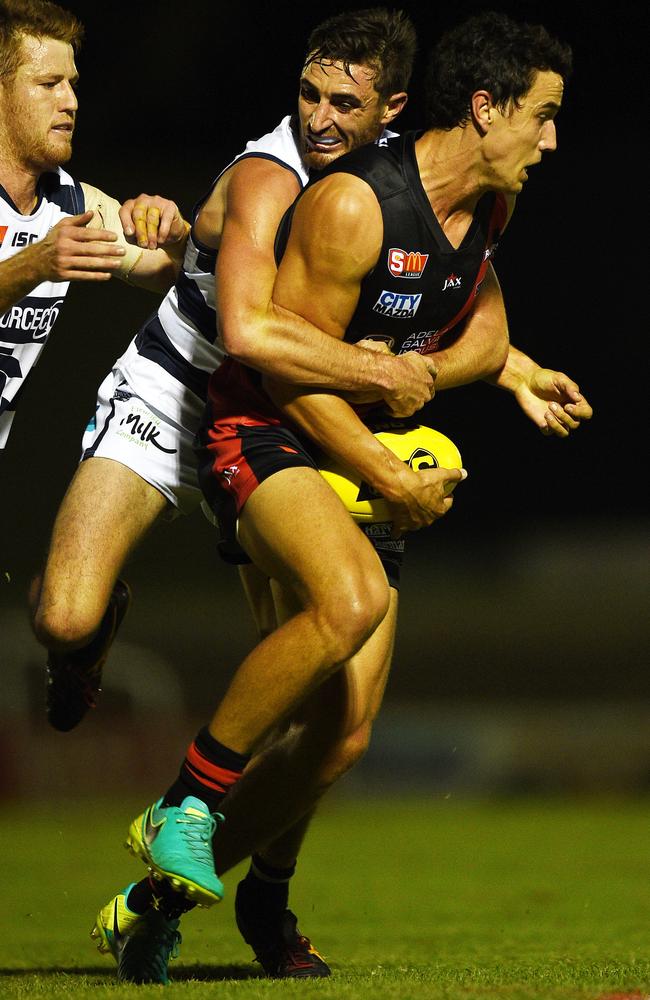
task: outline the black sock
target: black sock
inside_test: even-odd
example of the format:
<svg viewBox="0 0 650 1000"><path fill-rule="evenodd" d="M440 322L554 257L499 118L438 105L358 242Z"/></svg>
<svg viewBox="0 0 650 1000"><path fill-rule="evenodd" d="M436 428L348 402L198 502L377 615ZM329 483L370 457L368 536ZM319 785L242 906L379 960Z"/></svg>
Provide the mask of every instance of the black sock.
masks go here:
<svg viewBox="0 0 650 1000"><path fill-rule="evenodd" d="M296 862L289 868L279 868L271 865L258 855L253 855L248 873L238 888L238 897L241 904L256 908L260 915L283 913L288 905L289 883L296 870Z"/></svg>
<svg viewBox="0 0 650 1000"><path fill-rule="evenodd" d="M127 906L132 912L143 915L153 908L159 910L168 920L177 919L184 913L194 908L196 904L187 900L183 894L175 890L165 881L158 882L149 876L132 887L129 892L126 899Z"/></svg>
<svg viewBox="0 0 650 1000"><path fill-rule="evenodd" d="M251 877L269 883L288 883L295 873L297 862L295 862L288 868L282 868L273 866L259 855L254 853L251 858L251 863L247 877Z"/></svg>
<svg viewBox="0 0 650 1000"><path fill-rule="evenodd" d="M206 726L201 729L188 749L176 782L168 790L163 799L163 806L179 806L187 796L194 796L204 802L211 813L216 812L230 787L239 779L251 756L240 754L228 748L212 737Z"/></svg>

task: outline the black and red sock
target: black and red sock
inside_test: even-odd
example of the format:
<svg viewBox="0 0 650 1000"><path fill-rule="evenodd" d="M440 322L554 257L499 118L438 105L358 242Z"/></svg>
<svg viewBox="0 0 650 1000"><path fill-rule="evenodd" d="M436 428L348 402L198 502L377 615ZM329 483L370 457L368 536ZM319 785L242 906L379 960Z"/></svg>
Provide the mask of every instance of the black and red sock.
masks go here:
<svg viewBox="0 0 650 1000"><path fill-rule="evenodd" d="M250 755L240 754L223 745L212 736L206 726L201 729L187 750L186 756L176 781L168 790L163 799L163 806L179 806L187 796L193 796L204 802L211 813L216 812L229 789L238 781L250 759Z"/></svg>

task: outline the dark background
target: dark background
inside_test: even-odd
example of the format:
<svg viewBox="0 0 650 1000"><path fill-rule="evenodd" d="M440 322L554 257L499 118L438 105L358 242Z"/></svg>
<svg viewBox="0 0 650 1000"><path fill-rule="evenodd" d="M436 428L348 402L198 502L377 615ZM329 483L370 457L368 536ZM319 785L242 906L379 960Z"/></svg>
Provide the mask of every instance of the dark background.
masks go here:
<svg viewBox="0 0 650 1000"><path fill-rule="evenodd" d="M640 69L646 59L642 6L518 2L498 6L515 17L542 22L574 46L575 69L558 122L558 151L532 172L495 262L509 311L512 342L546 365L565 371L577 380L596 411L594 420L565 441L543 438L506 394L484 384L436 396L426 419L458 442L469 474L448 517L410 542L396 670L389 694L414 698L636 698L649 696L644 595L647 551L645 429L646 417L644 277L641 270L642 216L647 204L644 108ZM333 13L362 5L337 2L288 10L271 4L69 2L86 25L73 173L122 200L143 190L174 196L186 215L212 179L250 137L260 136L294 108L305 39L313 25ZM151 296L115 282L109 287L74 286L42 362L28 381L6 454L0 459L1 551L0 606L22 608L29 577L43 558L52 518L77 462L80 433L94 406L96 387L155 303ZM215 645L230 666L252 637L234 575L216 560L211 532L199 515L156 530L137 554L127 574L136 589L136 605L124 634L165 653L184 675L189 705L201 706L228 673L214 673ZM439 31L482 5L403 3L417 26L423 55ZM422 121L419 59L401 129L418 127Z"/></svg>

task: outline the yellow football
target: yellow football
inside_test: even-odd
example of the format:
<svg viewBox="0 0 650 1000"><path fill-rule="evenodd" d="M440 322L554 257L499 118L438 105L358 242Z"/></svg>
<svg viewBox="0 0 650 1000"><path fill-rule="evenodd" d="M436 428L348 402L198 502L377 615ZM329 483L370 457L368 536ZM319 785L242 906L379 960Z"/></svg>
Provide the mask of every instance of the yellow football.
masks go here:
<svg viewBox="0 0 650 1000"><path fill-rule="evenodd" d="M414 427L375 432L375 436L400 459L415 470L431 468L462 468L461 454L455 444L442 433L426 426L419 425ZM332 459L323 456L320 466L321 473L340 498L349 512L356 521L365 523L386 522L391 520L387 502L353 470Z"/></svg>

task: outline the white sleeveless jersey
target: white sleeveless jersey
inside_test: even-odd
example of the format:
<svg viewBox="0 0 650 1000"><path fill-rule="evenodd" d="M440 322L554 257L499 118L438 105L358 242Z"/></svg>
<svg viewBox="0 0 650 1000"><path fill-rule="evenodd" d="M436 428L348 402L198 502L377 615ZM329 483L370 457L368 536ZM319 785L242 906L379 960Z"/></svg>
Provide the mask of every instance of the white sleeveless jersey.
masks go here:
<svg viewBox="0 0 650 1000"><path fill-rule="evenodd" d="M169 422L194 433L203 414L209 376L220 364L224 356L223 346L217 342L215 299L215 268L217 251L207 247L198 240L193 228L189 236L182 270L175 285L167 294L156 313L144 325L115 365L138 396ZM235 163L247 157L266 158L293 172L302 189L310 177L301 158L291 116L286 116L272 132L247 143L245 148L216 178L209 191L194 208L194 218L222 175ZM379 142L396 134L385 130Z"/></svg>
<svg viewBox="0 0 650 1000"><path fill-rule="evenodd" d="M8 438L18 396L28 373L37 362L59 313L70 283L46 281L38 285L26 296L0 316L0 448L4 447ZM59 167L57 171L43 175L39 188L39 199L36 210L30 215L22 215L1 186L0 189L0 262L12 256L32 243L45 237L51 228L64 217L83 212L85 201L81 186Z"/></svg>
<svg viewBox="0 0 650 1000"><path fill-rule="evenodd" d="M157 311L143 326L125 352L115 363L133 391L172 424L194 431L203 412L209 376L220 364L224 356L223 348L217 341L217 326L215 304L215 270L217 251L202 244L192 229L188 240L182 269L175 284L166 295ZM249 141L246 146L217 177L206 194L194 208L194 218L220 178L233 164L247 157L262 157L273 161L294 173L301 187L307 183L308 173L301 159L296 138L291 127L291 118L287 115L273 131L256 140Z"/></svg>
<svg viewBox="0 0 650 1000"><path fill-rule="evenodd" d="M4 448L8 438L18 398L26 377L37 362L58 316L69 287L69 281L44 281L0 316L0 449ZM37 208L29 216L20 213L5 190L0 185L0 263L18 253L32 243L45 238L52 227L64 218L92 209L96 214L89 224L91 228L105 227L122 234L118 215L119 203L92 186L77 182L60 167L43 175L39 182ZM127 244L122 235L119 241L126 251L121 261L121 275L128 274L143 253L138 248Z"/></svg>

